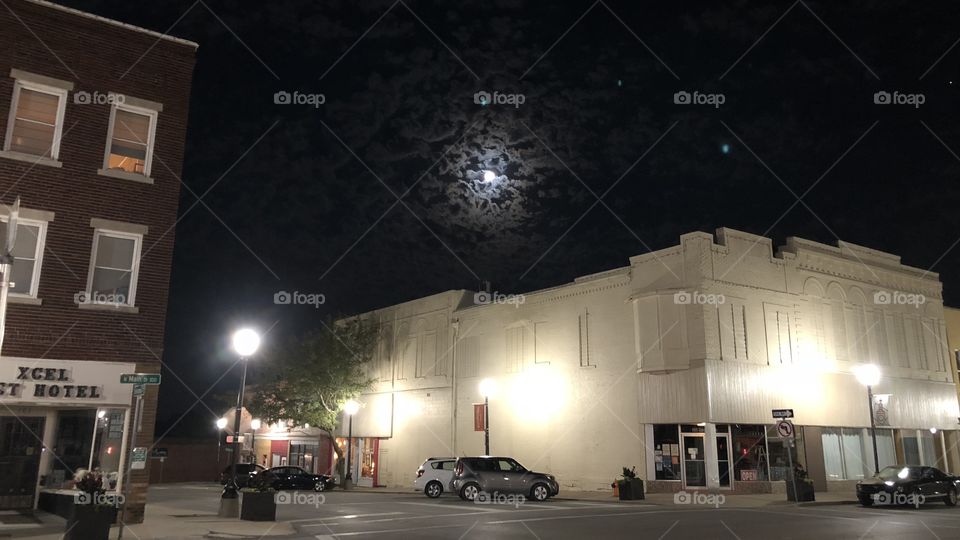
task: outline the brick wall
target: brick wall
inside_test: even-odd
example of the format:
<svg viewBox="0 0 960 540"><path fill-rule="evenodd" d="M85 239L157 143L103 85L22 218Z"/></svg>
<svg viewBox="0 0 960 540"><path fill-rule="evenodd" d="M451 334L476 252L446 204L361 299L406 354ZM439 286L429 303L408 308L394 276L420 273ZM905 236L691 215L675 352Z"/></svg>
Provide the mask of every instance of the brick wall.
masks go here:
<svg viewBox="0 0 960 540"><path fill-rule="evenodd" d="M0 137L5 136L14 84L9 72L13 68L74 83L74 90L68 95L59 158L62 168L0 158L0 203L11 204L20 195L22 207L55 212L55 220L49 223L38 295L43 305L10 304L3 350L4 356L99 361L134 361L141 372L159 372L179 193L195 49L191 46L23 0L9 0L0 14ZM73 295L85 289L93 239L90 221L93 217L148 226L143 242L136 298L138 313L98 312L78 309ZM110 104L74 104L74 93L79 91L122 94L163 104L157 122L151 184L97 175L102 165L110 114ZM148 388L138 446L152 446L157 397L156 388ZM131 523L142 519L149 470L134 472Z"/></svg>

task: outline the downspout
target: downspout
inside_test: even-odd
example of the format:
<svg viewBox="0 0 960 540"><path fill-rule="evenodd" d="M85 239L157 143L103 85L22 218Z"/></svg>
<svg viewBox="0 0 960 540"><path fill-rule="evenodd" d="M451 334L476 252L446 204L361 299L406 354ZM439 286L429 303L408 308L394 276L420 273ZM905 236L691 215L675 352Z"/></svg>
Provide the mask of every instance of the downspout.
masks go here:
<svg viewBox="0 0 960 540"><path fill-rule="evenodd" d="M453 319L451 325L453 336L453 344L451 348L451 359L452 363L451 370L451 392L452 406L451 429L451 449L455 455L450 457L456 457L457 431L457 413L458 409L457 396L457 380L456 376L457 362L456 351L459 327L459 319Z"/></svg>

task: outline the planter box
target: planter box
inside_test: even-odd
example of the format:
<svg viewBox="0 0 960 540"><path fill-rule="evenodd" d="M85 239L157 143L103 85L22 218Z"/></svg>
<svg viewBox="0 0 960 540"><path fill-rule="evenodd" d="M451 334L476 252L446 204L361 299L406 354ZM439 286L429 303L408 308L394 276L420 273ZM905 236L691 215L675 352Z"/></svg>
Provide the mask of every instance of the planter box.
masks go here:
<svg viewBox="0 0 960 540"><path fill-rule="evenodd" d="M116 520L116 508L112 506L92 505L86 505L74 504L70 516L66 522L66 531L62 540L108 540L110 535L110 529Z"/></svg>
<svg viewBox="0 0 960 540"><path fill-rule="evenodd" d="M635 478L629 481L622 481L618 482L619 494L619 500L644 500L644 491L643 480Z"/></svg>
<svg viewBox="0 0 960 540"><path fill-rule="evenodd" d="M799 502L810 502L815 501L814 488L812 483L804 481L799 481L795 482L788 479L785 482L788 501Z"/></svg>
<svg viewBox="0 0 960 540"><path fill-rule="evenodd" d="M271 491L263 492L242 492L240 519L251 521L276 521L276 511L275 492Z"/></svg>

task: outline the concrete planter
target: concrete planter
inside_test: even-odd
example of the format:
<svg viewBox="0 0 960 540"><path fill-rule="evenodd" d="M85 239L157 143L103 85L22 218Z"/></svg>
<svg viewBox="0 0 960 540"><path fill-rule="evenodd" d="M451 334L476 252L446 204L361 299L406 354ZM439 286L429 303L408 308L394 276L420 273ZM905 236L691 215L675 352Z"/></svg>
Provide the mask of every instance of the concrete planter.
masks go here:
<svg viewBox="0 0 960 540"><path fill-rule="evenodd" d="M108 540L110 535L110 528L116 520L116 508L112 506L74 504L70 516L66 522L66 531L63 537L64 540Z"/></svg>
<svg viewBox="0 0 960 540"><path fill-rule="evenodd" d="M619 500L642 500L645 498L643 480L635 478L630 480L620 480L617 484L619 495Z"/></svg>
<svg viewBox="0 0 960 540"><path fill-rule="evenodd" d="M815 501L815 494L813 484L804 480L796 481L788 479L785 481L786 485L787 500L795 502L810 502Z"/></svg>
<svg viewBox="0 0 960 540"><path fill-rule="evenodd" d="M242 492L242 499L240 516L241 520L254 521L276 521L276 502L274 496L276 492L270 491L263 492Z"/></svg>

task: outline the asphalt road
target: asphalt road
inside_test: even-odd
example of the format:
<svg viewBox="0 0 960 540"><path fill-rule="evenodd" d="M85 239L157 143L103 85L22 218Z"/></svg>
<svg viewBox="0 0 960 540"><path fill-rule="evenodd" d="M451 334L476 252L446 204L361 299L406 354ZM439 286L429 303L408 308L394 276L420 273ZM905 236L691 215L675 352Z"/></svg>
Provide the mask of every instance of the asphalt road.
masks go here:
<svg viewBox="0 0 960 540"><path fill-rule="evenodd" d="M656 539L675 540L738 539L743 540L800 539L960 539L960 507L948 508L939 502L919 508L864 508L856 505L824 504L805 506L779 505L756 508L737 508L729 504L718 508L685 505L578 501L560 498L545 502L472 504L448 495L434 501L418 494L364 493L333 491L322 495L311 492L288 493L287 503L278 506L278 520L290 520L299 533L292 538L328 540L353 538L386 540L415 538L432 539ZM218 490L212 486L186 489L150 489L150 500L183 507L186 512L216 512Z"/></svg>

